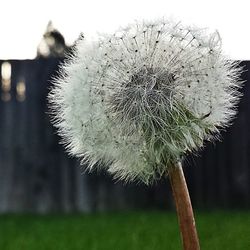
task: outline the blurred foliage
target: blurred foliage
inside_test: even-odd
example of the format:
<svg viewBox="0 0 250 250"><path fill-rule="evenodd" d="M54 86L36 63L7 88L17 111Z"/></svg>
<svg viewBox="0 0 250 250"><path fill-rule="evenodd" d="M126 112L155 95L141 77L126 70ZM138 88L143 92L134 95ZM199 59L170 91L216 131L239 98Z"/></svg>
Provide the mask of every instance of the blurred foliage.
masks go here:
<svg viewBox="0 0 250 250"><path fill-rule="evenodd" d="M70 49L71 47L66 45L65 40L62 34L56 29L54 27L51 21L50 21L47 26L46 30L40 43L38 46L37 51L37 58L45 58L52 57L59 58L64 57L66 52L67 53Z"/></svg>
<svg viewBox="0 0 250 250"><path fill-rule="evenodd" d="M176 250L181 249L181 245L176 215L170 212L132 212L126 213L91 214L87 215L48 215L44 216L32 215L5 215L0 216L0 249L5 250L27 249L32 250L50 250L54 249L67 250L78 250L82 249L93 250L137 250L141 249L146 250L163 250L161 249ZM219 211L215 212L198 212L196 215L202 250L222 250L220 249L235 250L250 249L249 227L250 223L250 212L230 211Z"/></svg>

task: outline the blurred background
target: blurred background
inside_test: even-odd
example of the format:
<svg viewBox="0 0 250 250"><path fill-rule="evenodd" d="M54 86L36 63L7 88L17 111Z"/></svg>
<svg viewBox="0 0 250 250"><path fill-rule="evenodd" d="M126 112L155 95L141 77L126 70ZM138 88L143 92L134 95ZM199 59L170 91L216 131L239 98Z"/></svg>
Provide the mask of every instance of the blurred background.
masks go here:
<svg viewBox="0 0 250 250"><path fill-rule="evenodd" d="M170 249L180 249L177 222L173 213L174 207L169 182L164 179L149 187L144 185L126 184L114 181L104 172L85 173L78 160L70 158L64 151L55 130L50 123L46 98L51 85L52 76L56 76L59 65L81 34L95 40L96 31L103 32L114 31L117 27L135 19L148 18L174 15L178 19L220 30L226 52L233 60L241 60L245 70L241 76L245 83L241 91L243 96L239 105L239 112L232 126L221 133L221 141L206 145L205 149L195 156L188 156L184 163L184 169L193 205L198 214L198 229L200 229L203 249L250 249L249 227L250 223L250 93L249 81L250 59L248 21L246 16L237 14L239 10L244 13L247 1L238 1L242 4L228 3L226 14L223 5L214 1L207 1L206 7L200 5L198 1L192 1L188 4L178 1L176 3L157 0L153 7L142 1L137 3L108 1L104 4L97 1L86 5L77 1L65 4L60 2L34 4L32 1L17 2L13 1L3 4L4 10L0 20L0 25L2 36L0 40L0 215L0 249L128 249L162 249L162 245ZM171 236L165 239L162 232L150 231L160 225ZM228 241L231 235L240 239L240 243ZM61 235L69 235L65 243L58 240ZM11 9L17 18L11 22L9 16ZM71 227L73 233L62 231L64 227ZM226 232L218 237L218 232L222 228ZM129 233L131 226L135 229L134 234ZM78 236L77 232L81 232L85 237ZM49 237L43 235L45 230ZM227 224L230 218L232 224ZM123 235L125 241L120 240ZM56 25L50 20L55 20Z"/></svg>

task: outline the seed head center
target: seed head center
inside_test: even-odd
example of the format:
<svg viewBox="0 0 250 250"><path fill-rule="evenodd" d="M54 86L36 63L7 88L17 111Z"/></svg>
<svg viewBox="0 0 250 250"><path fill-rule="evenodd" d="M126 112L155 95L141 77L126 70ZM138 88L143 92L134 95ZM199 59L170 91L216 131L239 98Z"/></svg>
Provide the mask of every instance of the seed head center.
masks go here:
<svg viewBox="0 0 250 250"><path fill-rule="evenodd" d="M129 88L130 87L134 87L138 88L138 87L142 88L147 91L155 90L159 90L163 89L167 86L171 85L172 82L173 84L174 78L174 74L155 68L157 69L149 68L144 68L139 71L133 74L130 79L126 86Z"/></svg>

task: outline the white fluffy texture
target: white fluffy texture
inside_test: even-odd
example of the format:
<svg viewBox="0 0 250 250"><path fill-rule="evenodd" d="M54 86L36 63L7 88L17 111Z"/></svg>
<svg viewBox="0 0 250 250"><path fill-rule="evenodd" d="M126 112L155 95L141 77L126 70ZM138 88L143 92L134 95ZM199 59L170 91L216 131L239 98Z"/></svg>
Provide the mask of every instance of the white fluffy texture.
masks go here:
<svg viewBox="0 0 250 250"><path fill-rule="evenodd" d="M239 95L237 90L240 85L239 76L241 70L236 63L230 61L222 55L220 38L217 32L206 36L205 30L191 27L185 27L179 23L158 21L146 23L137 23L120 30L113 35L102 36L99 41L87 45L83 38L78 41L74 52L60 70L60 75L54 82L54 86L49 96L54 123L62 137L68 151L72 154L82 159L82 163L87 163L89 170L98 165L107 168L115 177L129 181L137 180L149 183L165 173L174 161L178 161L185 153L194 151L203 145L204 139L211 139L211 135L217 133L219 128L226 126L235 114L235 108Z"/></svg>

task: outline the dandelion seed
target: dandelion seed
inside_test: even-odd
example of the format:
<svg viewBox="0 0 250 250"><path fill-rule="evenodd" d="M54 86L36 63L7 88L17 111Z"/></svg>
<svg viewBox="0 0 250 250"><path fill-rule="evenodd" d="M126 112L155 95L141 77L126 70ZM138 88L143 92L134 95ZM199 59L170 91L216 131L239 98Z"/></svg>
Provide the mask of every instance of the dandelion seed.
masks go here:
<svg viewBox="0 0 250 250"><path fill-rule="evenodd" d="M68 151L72 154L82 159L82 163L87 162L90 170L98 162L117 178L129 181L137 180L149 183L163 175L171 165L177 162L189 152L194 152L203 146L205 140L211 140L217 137L220 128L227 126L235 115L235 107L239 99L238 89L241 85L239 78L241 70L237 62L232 62L221 53L221 41L217 32L206 36L204 29L186 27L178 23L156 21L151 23L137 23L117 32L113 35L103 37L89 45L82 38L78 42L74 52L60 70L61 75L54 81L54 86L49 96L54 123L58 130Z"/></svg>

